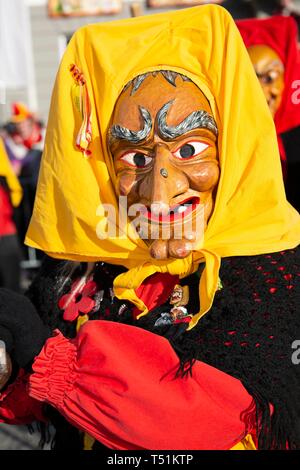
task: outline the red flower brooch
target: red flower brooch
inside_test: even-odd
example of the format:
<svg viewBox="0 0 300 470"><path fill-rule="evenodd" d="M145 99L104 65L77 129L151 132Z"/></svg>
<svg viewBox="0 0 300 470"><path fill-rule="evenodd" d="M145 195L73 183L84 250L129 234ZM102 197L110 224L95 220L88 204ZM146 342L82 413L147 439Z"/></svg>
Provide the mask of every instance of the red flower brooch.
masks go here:
<svg viewBox="0 0 300 470"><path fill-rule="evenodd" d="M86 314L91 312L94 308L96 303L92 297L97 291L97 285L92 279L88 279L86 283L82 283L82 279L78 279L72 284L70 293L63 295L60 299L58 303L59 309L64 310L63 319L70 322L71 322L77 319L80 314Z"/></svg>

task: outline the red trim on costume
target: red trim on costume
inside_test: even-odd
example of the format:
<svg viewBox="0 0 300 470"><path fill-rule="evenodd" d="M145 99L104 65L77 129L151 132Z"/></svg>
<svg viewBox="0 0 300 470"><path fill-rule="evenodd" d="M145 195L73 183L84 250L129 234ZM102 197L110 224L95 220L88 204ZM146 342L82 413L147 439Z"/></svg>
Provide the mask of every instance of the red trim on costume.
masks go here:
<svg viewBox="0 0 300 470"><path fill-rule="evenodd" d="M16 233L16 227L13 221L13 211L8 191L4 187L0 185L0 236L4 236L13 235Z"/></svg>
<svg viewBox="0 0 300 470"><path fill-rule="evenodd" d="M173 290L175 285L179 282L179 276L166 273L156 273L145 279L145 281L135 291L136 295L142 300L149 310L154 308L165 303L169 298ZM141 312L136 306L133 310L133 316L136 318Z"/></svg>
<svg viewBox="0 0 300 470"><path fill-rule="evenodd" d="M23 370L21 370L16 380L11 384L2 392L0 392L0 421L9 424L29 424L35 421L45 421L42 411L42 403L30 397L27 390L28 381L28 377Z"/></svg>

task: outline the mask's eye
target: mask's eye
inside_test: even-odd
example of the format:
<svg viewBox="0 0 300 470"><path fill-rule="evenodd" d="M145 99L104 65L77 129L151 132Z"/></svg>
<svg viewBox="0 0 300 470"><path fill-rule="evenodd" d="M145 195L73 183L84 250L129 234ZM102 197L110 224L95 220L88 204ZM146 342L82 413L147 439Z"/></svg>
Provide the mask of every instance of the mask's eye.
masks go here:
<svg viewBox="0 0 300 470"><path fill-rule="evenodd" d="M209 147L209 145L203 142L199 141L192 141L186 143L179 148L174 152L173 153L174 156L180 159L188 159L196 156L200 154Z"/></svg>
<svg viewBox="0 0 300 470"><path fill-rule="evenodd" d="M257 74L258 77L260 81L264 84L270 84L277 80L279 78L280 74L280 72L275 70L272 70L264 74Z"/></svg>
<svg viewBox="0 0 300 470"><path fill-rule="evenodd" d="M138 168L143 168L145 167L151 162L152 158L142 153L136 152L129 152L125 154L120 158L120 159L124 161L131 166Z"/></svg>

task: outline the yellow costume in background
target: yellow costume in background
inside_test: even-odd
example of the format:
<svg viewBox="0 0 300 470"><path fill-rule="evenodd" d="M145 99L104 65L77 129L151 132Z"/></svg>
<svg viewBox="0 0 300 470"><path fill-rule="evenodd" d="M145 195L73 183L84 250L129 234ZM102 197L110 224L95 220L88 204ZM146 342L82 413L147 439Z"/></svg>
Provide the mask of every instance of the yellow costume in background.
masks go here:
<svg viewBox="0 0 300 470"><path fill-rule="evenodd" d="M22 199L23 192L20 184L15 174L11 165L7 154L5 148L4 143L0 137L0 176L5 177L7 182L7 184L10 190L10 196L13 207L18 207Z"/></svg>

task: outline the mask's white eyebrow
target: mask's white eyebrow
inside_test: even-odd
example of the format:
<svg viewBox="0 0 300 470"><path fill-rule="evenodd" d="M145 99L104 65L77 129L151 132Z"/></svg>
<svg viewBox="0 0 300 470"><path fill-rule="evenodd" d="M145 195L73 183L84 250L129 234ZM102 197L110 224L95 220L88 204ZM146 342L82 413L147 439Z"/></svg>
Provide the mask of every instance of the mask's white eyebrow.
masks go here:
<svg viewBox="0 0 300 470"><path fill-rule="evenodd" d="M138 131L133 131L123 126L119 125L113 125L109 132L109 140L113 139L126 141L132 144L138 144L146 139L150 135L152 128L152 119L150 114L148 110L140 106L139 105L139 110L144 123L144 128Z"/></svg>
<svg viewBox="0 0 300 470"><path fill-rule="evenodd" d="M203 110L194 111L181 122L176 126L168 126L166 120L167 113L171 106L174 100L172 100L165 104L159 111L157 115L158 129L159 133L162 138L169 139L173 139L185 134L190 131L195 129L204 128L210 130L213 134L218 135L218 131L216 123L214 119L207 111Z"/></svg>

